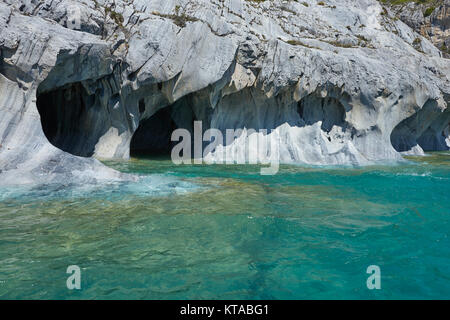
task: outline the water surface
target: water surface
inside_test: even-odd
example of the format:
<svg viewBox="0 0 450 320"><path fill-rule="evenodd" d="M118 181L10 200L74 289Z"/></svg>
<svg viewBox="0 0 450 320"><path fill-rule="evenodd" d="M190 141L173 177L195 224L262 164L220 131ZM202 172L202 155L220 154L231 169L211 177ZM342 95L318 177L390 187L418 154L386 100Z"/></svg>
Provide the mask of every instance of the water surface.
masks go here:
<svg viewBox="0 0 450 320"><path fill-rule="evenodd" d="M55 186L0 189L0 299L7 299L242 299L381 299L450 298L450 153L441 152L400 165L357 168L324 168L293 166L283 166L276 176L260 176L259 166L175 166L167 159L137 159L106 163L113 168L143 176L139 182L89 186ZM66 270L69 265L79 265L82 271L82 289L71 291L66 288ZM381 269L381 290L368 290L366 284L368 265L378 265Z"/></svg>

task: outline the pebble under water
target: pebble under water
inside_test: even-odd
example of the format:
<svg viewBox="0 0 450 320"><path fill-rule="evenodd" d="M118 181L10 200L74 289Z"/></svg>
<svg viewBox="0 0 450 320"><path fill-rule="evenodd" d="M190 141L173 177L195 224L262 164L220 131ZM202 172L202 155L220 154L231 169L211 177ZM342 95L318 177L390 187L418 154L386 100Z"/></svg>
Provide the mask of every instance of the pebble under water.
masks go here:
<svg viewBox="0 0 450 320"><path fill-rule="evenodd" d="M398 165L357 168L325 168L283 165L276 176L260 176L259 166L191 165L174 166L169 159L137 159L106 163L109 167L143 176L138 182L118 183L103 185L0 188L0 299L348 299L450 299L450 152L439 152ZM68 290L66 268L77 264L81 269L81 290ZM377 264L381 270L381 290L368 290L366 268Z"/></svg>

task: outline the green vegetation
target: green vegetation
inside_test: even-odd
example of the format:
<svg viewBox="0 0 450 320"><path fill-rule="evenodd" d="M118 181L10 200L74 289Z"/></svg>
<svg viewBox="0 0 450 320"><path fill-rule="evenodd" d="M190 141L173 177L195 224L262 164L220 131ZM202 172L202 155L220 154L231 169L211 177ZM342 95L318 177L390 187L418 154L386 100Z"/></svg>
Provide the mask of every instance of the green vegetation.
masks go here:
<svg viewBox="0 0 450 320"><path fill-rule="evenodd" d="M433 12L435 9L434 5L433 7L430 7L425 10L424 15L426 17L430 16Z"/></svg>
<svg viewBox="0 0 450 320"><path fill-rule="evenodd" d="M417 4L424 5L425 9L424 13L423 13L425 17L427 17L431 15L437 6L443 3L443 0L381 0L379 1L385 4L396 5L405 5L413 2Z"/></svg>
<svg viewBox="0 0 450 320"><path fill-rule="evenodd" d="M181 28L185 27L187 22L195 22L200 20L196 18L191 16L185 15L184 13L180 14L165 14L155 11L151 14L164 18L171 19L174 24Z"/></svg>

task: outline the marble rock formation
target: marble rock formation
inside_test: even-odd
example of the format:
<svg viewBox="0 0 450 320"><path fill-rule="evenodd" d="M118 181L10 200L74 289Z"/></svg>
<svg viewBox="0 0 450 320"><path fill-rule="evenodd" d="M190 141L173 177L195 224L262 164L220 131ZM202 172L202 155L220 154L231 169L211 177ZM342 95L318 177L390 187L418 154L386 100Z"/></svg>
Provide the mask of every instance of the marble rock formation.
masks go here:
<svg viewBox="0 0 450 320"><path fill-rule="evenodd" d="M173 144L169 139L173 130L181 127L192 132L194 121L202 121L203 130L215 128L225 133L226 129L265 129L278 137L281 162L327 165L362 165L402 159L401 153L422 155L424 151L449 150L450 96L450 62L429 40L417 33L374 0L281 1L207 0L60 0L2 0L0 7L0 180L12 183L122 179L121 175L103 166L97 159L125 159L135 152L168 152ZM243 135L212 151L209 158L221 159L223 147L233 149L236 154L242 153L249 137Z"/></svg>

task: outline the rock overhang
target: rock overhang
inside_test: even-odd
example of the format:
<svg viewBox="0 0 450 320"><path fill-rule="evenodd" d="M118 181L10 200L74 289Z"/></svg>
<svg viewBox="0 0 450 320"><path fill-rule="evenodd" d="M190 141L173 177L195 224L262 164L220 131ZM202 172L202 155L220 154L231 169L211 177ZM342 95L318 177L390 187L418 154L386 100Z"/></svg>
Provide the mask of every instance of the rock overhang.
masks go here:
<svg viewBox="0 0 450 320"><path fill-rule="evenodd" d="M332 97L345 107L346 130L350 130L347 138L358 152L358 157L370 161L398 158L391 142L391 134L397 126L434 100L442 107L442 117L448 117L444 110L448 102L450 65L425 38L418 49L412 45L414 33L399 21L388 21L377 1L365 0L359 3L328 1L324 8L312 2L310 7L293 3L283 9L283 1L275 2L275 8L266 8L269 3L256 4L232 1L222 3L222 10L217 2L193 1L183 7L176 1L161 2L151 0L145 8L142 1L134 1L131 7L123 6L120 13L127 25L117 26L113 18L104 23L101 34L94 28L82 28L81 32L59 25L51 10L44 12L39 9L29 16L14 8L27 1L8 1L14 5L1 4L2 44L2 75L17 83L17 93L27 89L25 104L30 115L36 108L36 97L78 83L90 94L97 97L91 108L103 111L102 121L89 118L86 122L101 123L95 131L90 148L110 157L128 157L130 140L140 123L152 117L158 110L189 97L190 114L206 122L206 127L245 126L245 121L229 121L233 117L253 120L258 117L256 110L271 103L267 113L277 114L277 107L286 108L288 116L280 116L271 123L260 120L267 128L276 129L275 124L298 121L297 104L312 94ZM80 1L84 11L99 12L96 3L101 6L108 2ZM243 114L227 102L232 95L244 99L239 104L248 111ZM318 163L326 163L331 153L320 150ZM33 145L46 145L46 138L41 131ZM429 125L445 133L445 118L439 126L434 122ZM8 144L9 129L3 129L3 144ZM25 82L10 76L15 73L19 78L28 75ZM309 134L301 139L301 144L308 144ZM75 4L70 1L62 1L59 6ZM346 157L337 157L332 158L345 163ZM226 118L218 110L229 113ZM14 112L24 112L18 106ZM7 101L2 107L11 108ZM350 151L342 149L343 155ZM141 101L145 101L143 111Z"/></svg>

